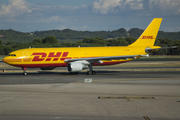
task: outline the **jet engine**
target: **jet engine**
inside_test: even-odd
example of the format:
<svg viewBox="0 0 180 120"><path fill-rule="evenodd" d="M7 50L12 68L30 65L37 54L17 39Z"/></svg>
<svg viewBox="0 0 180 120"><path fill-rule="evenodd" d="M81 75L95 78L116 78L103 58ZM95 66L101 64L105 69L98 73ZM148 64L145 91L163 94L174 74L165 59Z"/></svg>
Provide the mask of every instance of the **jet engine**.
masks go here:
<svg viewBox="0 0 180 120"><path fill-rule="evenodd" d="M71 72L81 72L83 70L88 68L88 65L84 64L81 62L72 62L68 64L67 67L68 71Z"/></svg>

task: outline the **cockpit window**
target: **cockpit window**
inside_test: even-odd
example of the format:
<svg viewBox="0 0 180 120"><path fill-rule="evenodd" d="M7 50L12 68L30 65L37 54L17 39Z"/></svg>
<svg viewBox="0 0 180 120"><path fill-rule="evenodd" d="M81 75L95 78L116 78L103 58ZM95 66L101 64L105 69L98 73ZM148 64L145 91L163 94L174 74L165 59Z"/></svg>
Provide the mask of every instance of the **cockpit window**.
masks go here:
<svg viewBox="0 0 180 120"><path fill-rule="evenodd" d="M9 54L6 56L16 56L16 54Z"/></svg>

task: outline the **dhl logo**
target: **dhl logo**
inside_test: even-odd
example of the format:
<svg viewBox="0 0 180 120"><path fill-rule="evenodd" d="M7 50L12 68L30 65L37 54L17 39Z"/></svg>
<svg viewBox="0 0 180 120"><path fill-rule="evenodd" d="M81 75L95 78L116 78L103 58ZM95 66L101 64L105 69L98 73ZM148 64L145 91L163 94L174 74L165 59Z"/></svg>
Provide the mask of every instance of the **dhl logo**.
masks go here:
<svg viewBox="0 0 180 120"><path fill-rule="evenodd" d="M141 40L142 39L154 39L153 36L142 36Z"/></svg>
<svg viewBox="0 0 180 120"><path fill-rule="evenodd" d="M47 56L47 54L43 52L38 52L40 53L35 53L31 54L35 56L34 57L32 61L44 61L42 60L48 61L52 61L50 60L54 61L58 61L59 59L59 57L61 61L64 61L66 59L71 59L71 57L67 57L69 53L70 52L63 52L63 55L62 52L56 52L58 53L52 52L50 52ZM62 54L62 56L60 55ZM61 56L61 59L60 57Z"/></svg>

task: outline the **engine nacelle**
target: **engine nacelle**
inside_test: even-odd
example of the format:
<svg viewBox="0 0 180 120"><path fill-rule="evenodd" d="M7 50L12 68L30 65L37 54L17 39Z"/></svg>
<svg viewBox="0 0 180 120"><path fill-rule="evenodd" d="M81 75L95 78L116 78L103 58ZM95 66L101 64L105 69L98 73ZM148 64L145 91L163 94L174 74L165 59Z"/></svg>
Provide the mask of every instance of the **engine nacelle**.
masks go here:
<svg viewBox="0 0 180 120"><path fill-rule="evenodd" d="M56 67L42 67L44 68L39 68L42 70L52 70Z"/></svg>
<svg viewBox="0 0 180 120"><path fill-rule="evenodd" d="M67 66L68 71L71 72L81 72L83 70L88 68L88 65L86 65L80 62L71 62L73 63L69 63Z"/></svg>

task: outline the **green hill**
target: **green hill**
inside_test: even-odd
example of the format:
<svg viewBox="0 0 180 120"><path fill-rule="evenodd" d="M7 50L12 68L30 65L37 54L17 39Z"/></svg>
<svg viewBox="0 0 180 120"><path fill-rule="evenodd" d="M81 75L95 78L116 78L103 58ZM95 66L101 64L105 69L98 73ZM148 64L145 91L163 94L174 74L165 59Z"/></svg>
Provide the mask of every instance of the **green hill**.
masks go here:
<svg viewBox="0 0 180 120"><path fill-rule="evenodd" d="M112 31L93 31L95 32L89 31L77 31L68 29L60 30L39 31L36 31L32 33L27 33L16 31L11 29L7 30L0 30L0 41L1 39L3 43L6 43L10 41L16 43L27 43L32 42L35 38L39 38L41 39L45 37L51 36L55 36L58 39L59 43L68 42L72 42L74 43L87 37L92 38L96 37L100 37L104 39L108 39L120 37L124 37L131 36L137 38L140 36L143 31L142 29L134 28L133 28L128 31L127 31L123 28L120 29ZM180 32L167 32L159 31L157 38L165 38L173 40L180 40Z"/></svg>

